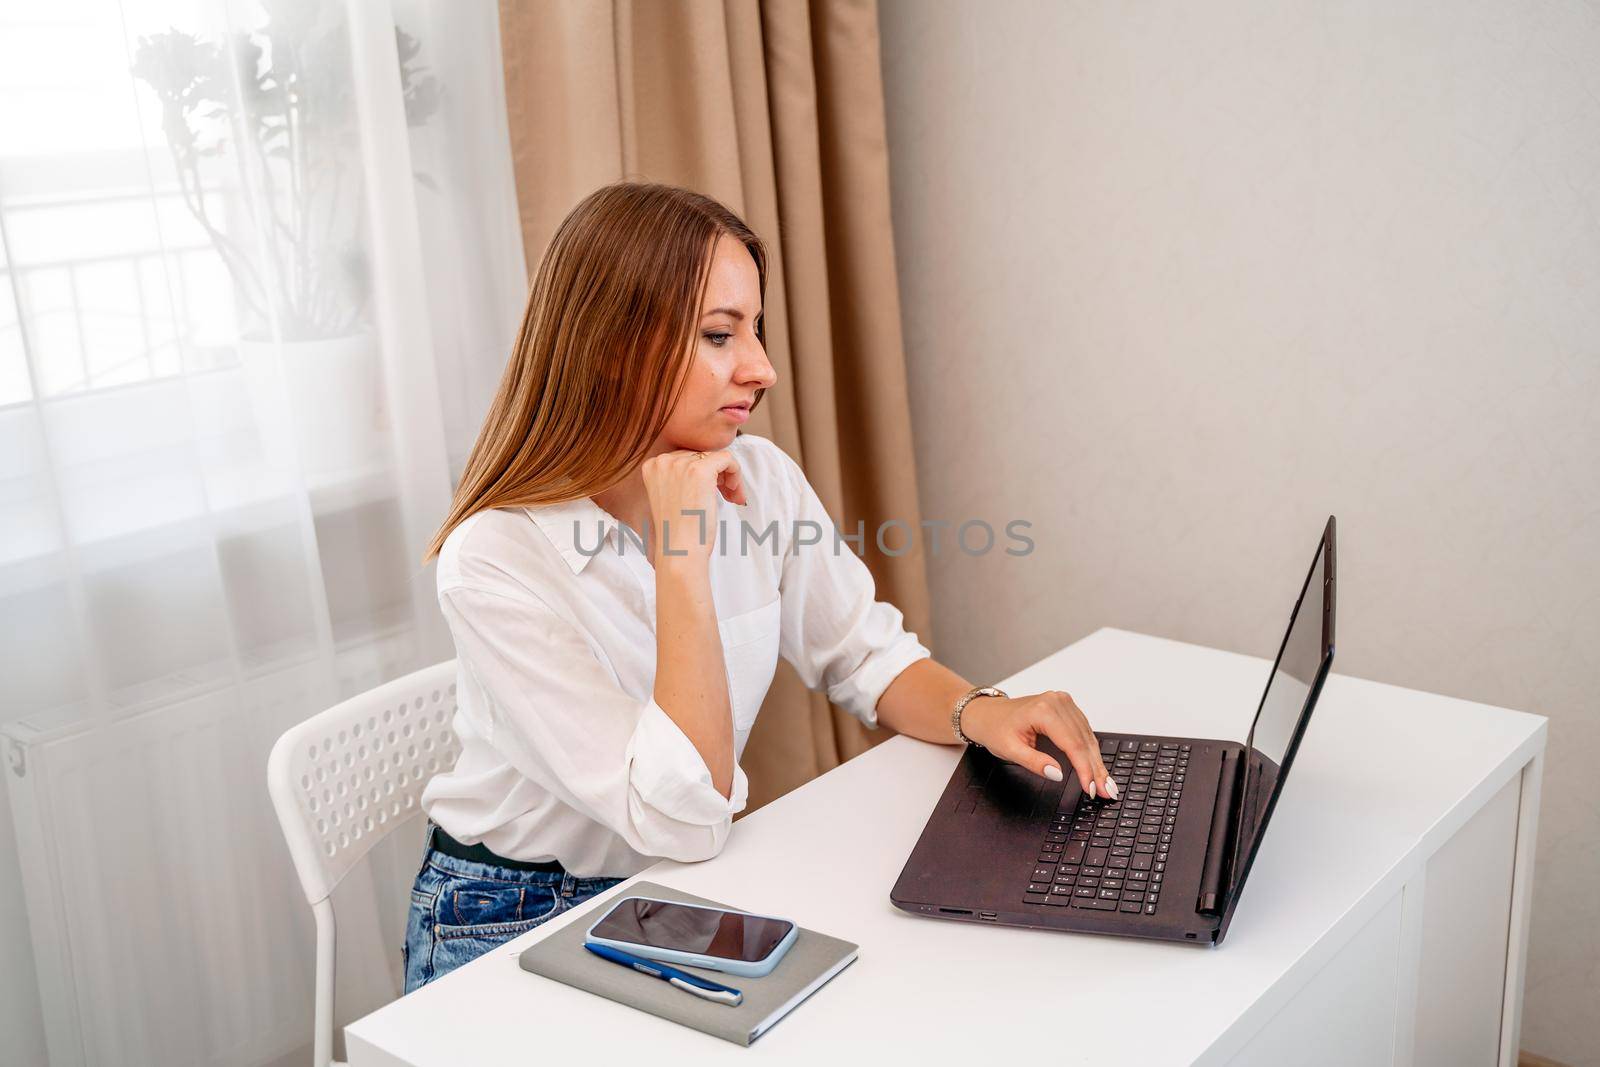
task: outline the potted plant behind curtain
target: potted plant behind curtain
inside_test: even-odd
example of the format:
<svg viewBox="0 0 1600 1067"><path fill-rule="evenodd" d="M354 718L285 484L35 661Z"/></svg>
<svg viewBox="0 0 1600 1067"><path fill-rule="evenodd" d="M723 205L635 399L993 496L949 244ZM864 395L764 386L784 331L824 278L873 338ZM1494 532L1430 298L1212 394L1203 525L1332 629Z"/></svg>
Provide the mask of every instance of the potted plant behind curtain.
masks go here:
<svg viewBox="0 0 1600 1067"><path fill-rule="evenodd" d="M239 354L267 461L292 466L296 455L307 485L357 476L378 462L387 428L377 339L367 319L370 291L365 205L348 36L341 6L305 0L267 0L265 21L253 31L234 34L224 46L175 29L140 39L132 73L153 88L162 106L164 132L185 205L201 225L233 279L241 320ZM397 26L397 47L408 126L423 125L440 103L438 82L415 62L421 45ZM202 161L222 158L230 146L238 175L238 206L223 223L214 217L202 179ZM415 179L432 188L425 174Z"/></svg>

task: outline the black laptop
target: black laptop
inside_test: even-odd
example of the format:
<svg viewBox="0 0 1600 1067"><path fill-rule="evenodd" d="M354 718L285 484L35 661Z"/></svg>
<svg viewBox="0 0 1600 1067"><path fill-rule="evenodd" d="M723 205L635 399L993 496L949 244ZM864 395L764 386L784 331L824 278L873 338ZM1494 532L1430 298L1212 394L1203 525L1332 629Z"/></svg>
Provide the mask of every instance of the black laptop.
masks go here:
<svg viewBox="0 0 1600 1067"><path fill-rule="evenodd" d="M1099 733L1102 758L1119 787L1119 800L1088 799L1062 753L1042 737L1038 745L1069 772L1065 783L1053 783L970 744L890 894L894 905L913 914L956 920L1214 944L1223 939L1334 655L1335 520L1329 516L1245 743L1211 739Z"/></svg>

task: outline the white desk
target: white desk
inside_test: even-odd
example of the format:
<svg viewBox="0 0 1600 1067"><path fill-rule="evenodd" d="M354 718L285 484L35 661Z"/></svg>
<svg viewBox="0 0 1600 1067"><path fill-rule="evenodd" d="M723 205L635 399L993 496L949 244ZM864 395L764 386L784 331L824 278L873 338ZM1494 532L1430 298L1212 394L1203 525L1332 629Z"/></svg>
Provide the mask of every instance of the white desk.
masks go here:
<svg viewBox="0 0 1600 1067"><path fill-rule="evenodd" d="M1328 680L1224 944L1211 948L923 919L894 910L886 897L958 758L958 749L896 737L738 822L722 855L700 864L659 863L642 876L743 908L778 913L862 945L859 960L747 1050L519 970L519 951L568 922L581 921L628 888L628 882L346 1028L353 1067L495 1067L640 1052L661 1061L823 1063L842 1054L877 1052L918 1063L1038 1062L1052 1064L1514 1064L1545 726L1544 718L1337 675ZM1271 662L1106 628L1001 683L1011 693L1069 690L1099 729L1243 739Z"/></svg>

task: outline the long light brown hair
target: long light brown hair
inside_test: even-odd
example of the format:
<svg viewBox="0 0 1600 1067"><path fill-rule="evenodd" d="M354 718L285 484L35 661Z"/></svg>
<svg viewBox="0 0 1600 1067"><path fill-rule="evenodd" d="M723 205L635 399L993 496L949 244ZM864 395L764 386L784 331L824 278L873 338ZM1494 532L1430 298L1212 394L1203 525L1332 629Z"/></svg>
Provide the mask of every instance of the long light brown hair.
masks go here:
<svg viewBox="0 0 1600 1067"><path fill-rule="evenodd" d="M764 299L768 262L764 244L739 217L715 200L690 190L662 184L622 182L600 188L581 201L559 226L536 273L516 343L454 495L448 515L428 546L423 563L434 557L456 525L483 509L542 505L591 496L611 488L641 463L665 426L681 392L695 352L699 318L717 237L726 235L742 243L754 259ZM757 337L765 344L763 318L756 319Z"/></svg>

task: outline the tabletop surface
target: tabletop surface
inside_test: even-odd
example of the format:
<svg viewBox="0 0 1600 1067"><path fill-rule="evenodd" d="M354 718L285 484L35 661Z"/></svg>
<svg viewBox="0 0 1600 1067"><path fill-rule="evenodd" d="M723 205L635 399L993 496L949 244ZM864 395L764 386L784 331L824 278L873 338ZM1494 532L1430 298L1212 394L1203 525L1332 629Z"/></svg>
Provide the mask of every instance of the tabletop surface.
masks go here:
<svg viewBox="0 0 1600 1067"><path fill-rule="evenodd" d="M519 970L521 950L569 922L583 922L627 890L629 881L348 1026L350 1063L493 1067L637 1047L668 1061L745 1057L813 1064L851 1044L949 1063L999 1056L1051 1064L1206 1063L1224 1060L1326 962L1470 816L1512 778L1545 743L1543 717L1333 674L1325 686L1223 945L1215 948L934 920L898 912L887 896L959 757L960 749L897 736L737 822L722 854L701 864L659 863L639 876L748 910L781 915L861 945L859 959L748 1050ZM1113 629L1102 629L998 684L1014 696L1053 688L1069 691L1099 730L1244 740L1271 661Z"/></svg>

